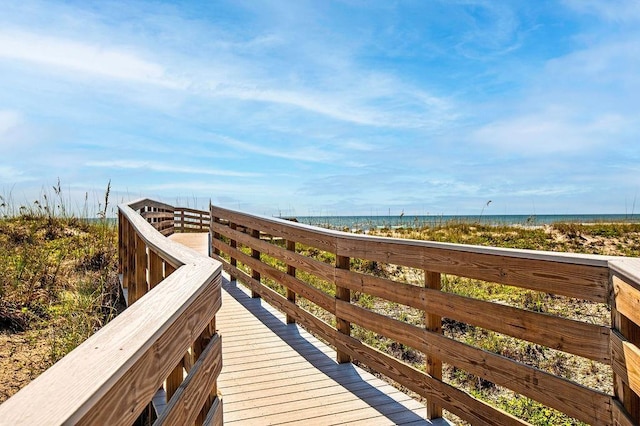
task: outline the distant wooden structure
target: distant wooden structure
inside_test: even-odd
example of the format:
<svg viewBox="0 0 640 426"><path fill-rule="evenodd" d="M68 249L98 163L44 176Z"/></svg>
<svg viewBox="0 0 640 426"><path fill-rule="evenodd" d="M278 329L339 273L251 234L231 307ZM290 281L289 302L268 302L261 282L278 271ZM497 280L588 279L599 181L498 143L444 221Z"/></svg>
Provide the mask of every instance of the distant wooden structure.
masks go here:
<svg viewBox="0 0 640 426"><path fill-rule="evenodd" d="M443 408L474 424L499 425L527 424L441 380L442 362L509 389L592 425L629 425L640 424L640 259L505 249L374 237L321 229L275 218L257 216L212 206L209 212L177 208L147 199L120 206L119 223L121 272L131 306L126 311L0 407L0 424L104 423L130 424L141 416L156 418L157 424L218 424L227 423L258 424L297 421L311 424L374 423L371 407L379 422L418 424L441 418ZM573 354L613 367L613 395L588 388L569 380L444 336L440 331L443 317ZM611 324L592 324L442 292L440 286L442 273L603 303L611 307ZM410 285L350 270L353 259L386 263L424 270L424 285ZM385 337L425 354L424 372L357 339L353 327ZM352 302L353 291L424 311L424 326L419 327ZM426 398L426 408L356 369L349 361L355 360ZM209 231L192 250L172 239L192 244L176 233ZM334 319L327 323L299 305L303 299ZM250 289L250 294L222 279L221 268ZM308 250L324 254L325 262L303 255ZM334 382L315 390L312 384L328 378ZM282 409L284 402L301 401L297 408ZM216 260L199 254L209 252Z"/></svg>

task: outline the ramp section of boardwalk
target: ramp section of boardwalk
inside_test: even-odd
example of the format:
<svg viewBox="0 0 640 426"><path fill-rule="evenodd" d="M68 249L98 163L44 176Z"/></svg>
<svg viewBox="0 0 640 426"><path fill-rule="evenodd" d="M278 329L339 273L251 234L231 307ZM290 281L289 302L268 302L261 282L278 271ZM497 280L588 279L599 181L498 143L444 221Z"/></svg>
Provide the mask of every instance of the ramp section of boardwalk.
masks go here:
<svg viewBox="0 0 640 426"><path fill-rule="evenodd" d="M239 285L225 277L223 281L223 304L217 319L217 327L223 339L223 369L218 381L218 388L223 395L225 424L256 425L305 423L309 425L358 424L406 424L410 425L449 424L444 421L432 422L424 420L425 409L424 405L351 363L337 364L335 351L295 324L285 324L285 316L260 299L253 298ZM173 238L193 248L207 246L207 234L174 234Z"/></svg>

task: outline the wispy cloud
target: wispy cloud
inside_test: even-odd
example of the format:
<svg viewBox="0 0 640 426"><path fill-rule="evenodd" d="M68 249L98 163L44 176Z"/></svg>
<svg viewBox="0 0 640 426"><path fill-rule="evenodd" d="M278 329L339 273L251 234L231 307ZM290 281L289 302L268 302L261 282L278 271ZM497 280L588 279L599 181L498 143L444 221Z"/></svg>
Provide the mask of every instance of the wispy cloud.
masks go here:
<svg viewBox="0 0 640 426"><path fill-rule="evenodd" d="M75 72L85 73L97 76L141 83L157 84L163 86L176 88L181 86L178 82L167 78L164 69L161 65L143 59L133 51L107 45L100 45L85 43L75 40L62 39L30 32L0 30L0 58L29 62L44 66L66 69Z"/></svg>
<svg viewBox="0 0 640 426"><path fill-rule="evenodd" d="M422 211L477 212L490 195L493 209L529 212L534 203L549 210L569 203L613 210L640 185L629 168L640 161L638 122L640 118L640 41L638 1L568 0L552 5L542 2L519 3L476 0L417 2L316 2L276 0L267 2L161 3L142 0L112 4L33 0L0 3L0 144L6 151L0 162L2 183L38 188L24 179L100 182L113 178L115 192L150 193L171 199L185 192L212 197L267 212L270 204L304 212L339 208L341 213L418 208Z"/></svg>
<svg viewBox="0 0 640 426"><path fill-rule="evenodd" d="M87 161L84 166L91 167L114 169L138 169L147 171L164 172L182 174L191 174L232 177L260 177L260 173L220 170L212 168L207 168L183 166L179 166L172 164L166 164L148 161L124 160L118 160L114 161Z"/></svg>

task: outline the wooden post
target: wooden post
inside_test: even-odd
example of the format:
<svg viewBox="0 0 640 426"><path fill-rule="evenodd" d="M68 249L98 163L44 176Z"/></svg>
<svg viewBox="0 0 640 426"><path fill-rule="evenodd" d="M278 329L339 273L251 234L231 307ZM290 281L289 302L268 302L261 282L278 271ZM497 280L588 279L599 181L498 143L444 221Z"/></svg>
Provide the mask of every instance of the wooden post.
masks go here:
<svg viewBox="0 0 640 426"><path fill-rule="evenodd" d="M287 299L295 304L296 302L296 293L288 287L287 289ZM296 244L295 241L286 240L286 249L290 251L295 252L296 248ZM289 265L287 265L287 274L294 277L296 276L296 267ZM289 324L295 323L295 319L291 315L287 314L286 317L286 323Z"/></svg>
<svg viewBox="0 0 640 426"><path fill-rule="evenodd" d="M194 363L198 360L208 344L216 333L216 320L215 316L193 344ZM209 395L202 407L199 415L196 421L197 426L203 424L208 412L217 396L217 381L213 384L213 388L209 390Z"/></svg>
<svg viewBox="0 0 640 426"><path fill-rule="evenodd" d="M237 267L237 261L232 255L230 258L230 262L231 266ZM237 248L237 241L232 239L230 241L230 247L233 248ZM231 222L230 221L229 226L232 230L236 230L237 228L236 224ZM230 273L231 282L232 281L236 281L236 277Z"/></svg>
<svg viewBox="0 0 640 426"><path fill-rule="evenodd" d="M335 290L336 294L335 295L336 299L350 303L350 288L341 287L337 281L335 283L336 288ZM349 336L351 333L351 326L349 322L340 318L336 317L336 325L339 332ZM350 258L348 257L336 255L336 268L341 269L349 270L350 266ZM338 350L336 351L337 357L337 363L347 363L351 361L351 357L343 351Z"/></svg>
<svg viewBox="0 0 640 426"><path fill-rule="evenodd" d="M426 354L426 373L438 380L442 380L442 361L430 354ZM437 315L431 314L425 311L425 328L430 331L436 333L442 333L442 318ZM425 287L430 289L441 290L441 277L440 273L436 272L425 271ZM430 420L442 417L442 407L434 402L431 398L427 398L426 408L427 413L426 416Z"/></svg>
<svg viewBox="0 0 640 426"><path fill-rule="evenodd" d="M261 253L259 251L252 248L251 251L251 257L255 259L260 260ZM252 269L252 278L259 282L261 281L261 274L257 271ZM259 239L260 237L260 230L252 230L250 235L254 238ZM260 298L260 294L252 290L251 293L252 298Z"/></svg>
<svg viewBox="0 0 640 426"><path fill-rule="evenodd" d="M181 209L180 224L179 232L185 232L186 228L185 223L185 211Z"/></svg>
<svg viewBox="0 0 640 426"><path fill-rule="evenodd" d="M127 265L128 265L126 277L126 281L128 289L128 306L135 301L136 285L136 232L132 225L129 223L127 227Z"/></svg>
<svg viewBox="0 0 640 426"><path fill-rule="evenodd" d="M124 244L123 238L124 230L124 223L123 225L124 216L122 212L118 211L118 273L123 275L123 266Z"/></svg>
<svg viewBox="0 0 640 426"><path fill-rule="evenodd" d="M149 250L149 289L153 288L159 283L163 280L163 261L161 257L157 255L153 250Z"/></svg>
<svg viewBox="0 0 640 426"><path fill-rule="evenodd" d="M164 277L165 278L172 274L176 269L174 266L167 262L165 262L164 267L165 272Z"/></svg>
<svg viewBox="0 0 640 426"><path fill-rule="evenodd" d="M130 304L140 299L148 291L146 271L147 264L146 245L142 239L136 233L135 240L135 291L129 292ZM131 301L132 294L134 299Z"/></svg>
<svg viewBox="0 0 640 426"><path fill-rule="evenodd" d="M122 215L120 225L122 228L122 252L120 260L122 272L122 286L124 289L128 288L129 282L129 271L130 267L129 260L129 251L130 249L128 244L129 230L129 225L128 221L124 215Z"/></svg>
<svg viewBox="0 0 640 426"><path fill-rule="evenodd" d="M212 217L210 227L212 235L212 243L213 245L213 240L219 240L221 239L221 235L217 232L213 232L213 224L215 223L219 223L220 219L220 218L216 217ZM216 256L220 256L221 253L219 249L215 247L213 247L213 252Z"/></svg>
<svg viewBox="0 0 640 426"><path fill-rule="evenodd" d="M640 327L624 315L617 310L616 305L616 295L614 289L614 277L612 273L610 280L611 290L611 302L612 328L623 336L627 340L636 346L640 346ZM614 372L613 376L614 392L615 397L617 398L625 409L626 413L635 424L640 424L640 397Z"/></svg>
<svg viewBox="0 0 640 426"><path fill-rule="evenodd" d="M184 380L183 365L182 358L174 368L166 380L166 390L165 388L167 404Z"/></svg>

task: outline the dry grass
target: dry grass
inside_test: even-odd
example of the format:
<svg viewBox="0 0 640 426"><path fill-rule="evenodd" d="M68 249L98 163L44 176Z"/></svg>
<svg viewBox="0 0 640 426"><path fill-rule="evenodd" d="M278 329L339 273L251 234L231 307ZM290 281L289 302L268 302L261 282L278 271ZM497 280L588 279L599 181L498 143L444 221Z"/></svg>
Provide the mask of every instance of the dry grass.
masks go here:
<svg viewBox="0 0 640 426"><path fill-rule="evenodd" d="M0 403L6 399L74 348L115 316L120 308L117 273L117 230L114 223L105 218L97 220L80 219L69 214L60 198L53 204L43 200L28 207L14 208L1 199L5 217L0 218Z"/></svg>

